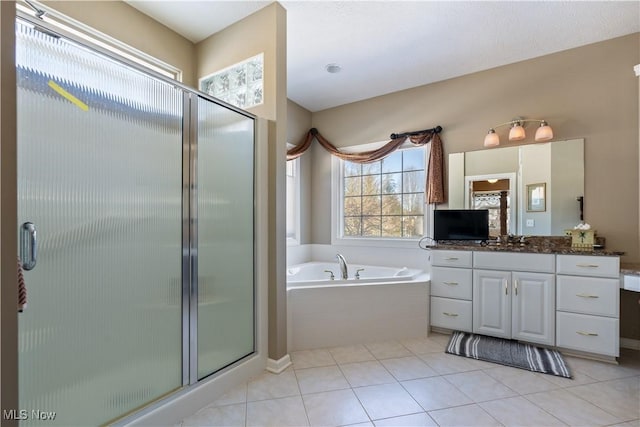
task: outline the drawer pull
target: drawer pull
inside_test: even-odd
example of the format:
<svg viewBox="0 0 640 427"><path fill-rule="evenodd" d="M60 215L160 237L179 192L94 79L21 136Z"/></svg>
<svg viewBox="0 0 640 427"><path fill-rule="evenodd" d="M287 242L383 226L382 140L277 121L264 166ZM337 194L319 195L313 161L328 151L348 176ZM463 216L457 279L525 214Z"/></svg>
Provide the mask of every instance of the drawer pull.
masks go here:
<svg viewBox="0 0 640 427"><path fill-rule="evenodd" d="M596 295L584 294L576 294L576 296L583 298L598 298L600 297Z"/></svg>
<svg viewBox="0 0 640 427"><path fill-rule="evenodd" d="M443 284L448 285L459 285L459 283L457 282L443 282Z"/></svg>
<svg viewBox="0 0 640 427"><path fill-rule="evenodd" d="M459 315L455 313L453 313L443 312L444 315L451 317L456 317Z"/></svg>
<svg viewBox="0 0 640 427"><path fill-rule="evenodd" d="M448 257L444 259L447 261L455 261L460 259L457 257Z"/></svg>
<svg viewBox="0 0 640 427"><path fill-rule="evenodd" d="M597 268L600 266L597 264L576 264L577 267L586 268Z"/></svg>
<svg viewBox="0 0 640 427"><path fill-rule="evenodd" d="M586 332L580 331L575 332L580 335L587 336L598 336L598 334L596 333Z"/></svg>

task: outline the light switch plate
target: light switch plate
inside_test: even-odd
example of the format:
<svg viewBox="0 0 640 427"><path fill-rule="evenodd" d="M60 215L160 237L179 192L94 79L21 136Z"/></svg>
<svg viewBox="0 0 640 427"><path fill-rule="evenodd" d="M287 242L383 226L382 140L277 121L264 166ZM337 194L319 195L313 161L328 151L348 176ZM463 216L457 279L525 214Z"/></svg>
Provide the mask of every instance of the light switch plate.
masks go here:
<svg viewBox="0 0 640 427"><path fill-rule="evenodd" d="M526 222L526 226L529 227L534 227L535 225L535 221L532 219L527 219Z"/></svg>

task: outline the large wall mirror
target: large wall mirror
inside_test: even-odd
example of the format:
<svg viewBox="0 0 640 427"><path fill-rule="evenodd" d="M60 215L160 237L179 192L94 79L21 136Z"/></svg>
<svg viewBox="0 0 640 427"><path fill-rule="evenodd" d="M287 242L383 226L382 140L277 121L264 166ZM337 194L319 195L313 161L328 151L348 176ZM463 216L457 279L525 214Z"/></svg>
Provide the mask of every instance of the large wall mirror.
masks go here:
<svg viewBox="0 0 640 427"><path fill-rule="evenodd" d="M507 234L530 235L564 235L566 229L572 228L581 221L581 211L584 192L584 139L575 139L461 153L450 153L449 158L449 209L490 209L490 236Z"/></svg>

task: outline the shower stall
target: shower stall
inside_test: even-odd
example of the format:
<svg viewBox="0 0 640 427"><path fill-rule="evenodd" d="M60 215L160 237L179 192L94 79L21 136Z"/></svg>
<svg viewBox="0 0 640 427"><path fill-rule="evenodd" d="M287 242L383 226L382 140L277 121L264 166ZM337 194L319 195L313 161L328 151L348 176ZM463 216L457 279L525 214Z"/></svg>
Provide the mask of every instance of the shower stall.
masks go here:
<svg viewBox="0 0 640 427"><path fill-rule="evenodd" d="M38 425L40 414L55 414L46 425L103 425L211 380L256 356L256 144L256 117L48 29L19 18L16 23L18 142L18 233L28 299L26 307L19 315L19 409L27 411L20 425Z"/></svg>

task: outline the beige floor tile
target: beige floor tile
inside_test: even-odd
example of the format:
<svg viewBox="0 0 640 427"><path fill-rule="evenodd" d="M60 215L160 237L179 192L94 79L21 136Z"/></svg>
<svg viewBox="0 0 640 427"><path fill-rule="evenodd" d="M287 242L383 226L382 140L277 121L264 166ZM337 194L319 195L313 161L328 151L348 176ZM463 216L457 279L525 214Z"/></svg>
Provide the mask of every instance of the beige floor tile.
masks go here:
<svg viewBox="0 0 640 427"><path fill-rule="evenodd" d="M404 340L400 341L402 345L409 349L413 353L417 355L438 352L443 352L445 348L445 344L439 340L425 337L426 338L419 338Z"/></svg>
<svg viewBox="0 0 640 427"><path fill-rule="evenodd" d="M342 364L359 362L370 361L375 360L375 358L364 345L355 345L351 346L336 347L328 350L338 364Z"/></svg>
<svg viewBox="0 0 640 427"><path fill-rule="evenodd" d="M402 381L435 376L439 375L435 371L420 359L415 356L410 357L394 358L380 361L384 366L398 381Z"/></svg>
<svg viewBox="0 0 640 427"><path fill-rule="evenodd" d="M597 380L602 381L640 375L640 365L618 365L609 363L574 357L567 358L567 362L573 370L579 371Z"/></svg>
<svg viewBox="0 0 640 427"><path fill-rule="evenodd" d="M396 382L395 378L388 372L380 362L376 361L370 361L368 362L364 362L345 364L339 367L352 387L357 387Z"/></svg>
<svg viewBox="0 0 640 427"><path fill-rule="evenodd" d="M369 422L369 418L359 401L351 389L317 393L302 396L303 400L309 418L310 426L339 426L365 422Z"/></svg>
<svg viewBox="0 0 640 427"><path fill-rule="evenodd" d="M354 424L351 424L343 426L344 427L374 427L374 424L370 421L366 422Z"/></svg>
<svg viewBox="0 0 640 427"><path fill-rule="evenodd" d="M388 342L383 342L366 344L367 349L373 354L376 359L385 359L403 357L412 356L412 353L405 347L400 343L396 341L386 341Z"/></svg>
<svg viewBox="0 0 640 427"><path fill-rule="evenodd" d="M354 391L365 409L372 420L399 416L422 412L423 410L407 391L397 382L392 384L386 384L355 388Z"/></svg>
<svg viewBox="0 0 640 427"><path fill-rule="evenodd" d="M429 415L422 411L421 413L397 417L388 418L374 421L375 427L427 427L438 426L435 422Z"/></svg>
<svg viewBox="0 0 640 427"><path fill-rule="evenodd" d="M246 403L247 399L247 384L245 383L234 388L221 396L213 402L210 406L215 407L219 406L223 406L233 404Z"/></svg>
<svg viewBox="0 0 640 427"><path fill-rule="evenodd" d="M441 352L439 353L433 353L420 355L420 358L425 362L440 375L471 371L481 369L478 365L474 364L472 360L462 357Z"/></svg>
<svg viewBox="0 0 640 427"><path fill-rule="evenodd" d="M293 370L288 370L279 374L274 374L266 372L254 380L248 383L247 401L254 401L292 396L300 394L299 387Z"/></svg>
<svg viewBox="0 0 640 427"><path fill-rule="evenodd" d="M308 426L308 421L304 405L301 396L297 396L285 398L274 399L252 402L247 403L247 408L246 423L247 427L254 426L274 426L285 427L289 426L293 427Z"/></svg>
<svg viewBox="0 0 640 427"><path fill-rule="evenodd" d="M195 414L183 420L182 427L201 426L237 426L244 427L245 425L246 404L242 403L243 404L230 405L218 407L208 407L201 410Z"/></svg>
<svg viewBox="0 0 640 427"><path fill-rule="evenodd" d="M640 427L640 419L636 419L638 420L635 420L611 426L612 427Z"/></svg>
<svg viewBox="0 0 640 427"><path fill-rule="evenodd" d="M518 394L509 388L488 375L482 371L472 371L455 374L447 375L443 377L455 386L475 402L480 402L515 396Z"/></svg>
<svg viewBox="0 0 640 427"><path fill-rule="evenodd" d="M545 376L545 380L553 383L562 388L571 387L579 385L589 384L597 382L599 381L580 371L576 371L569 366L572 377L571 379L552 375Z"/></svg>
<svg viewBox="0 0 640 427"><path fill-rule="evenodd" d="M564 426L565 424L542 409L527 400L523 397L514 397L512 398L500 399L478 404L488 413L505 426L529 426L533 427L546 426Z"/></svg>
<svg viewBox="0 0 640 427"><path fill-rule="evenodd" d="M297 378L301 393L304 394L329 391L333 390L346 389L350 388L349 384L339 368L337 365L334 366L302 369L295 372Z"/></svg>
<svg viewBox="0 0 640 427"><path fill-rule="evenodd" d="M524 396L525 398L567 424L578 426L608 425L619 423L624 420L622 420L606 412L594 405L584 400L564 389L532 394Z"/></svg>
<svg viewBox="0 0 640 427"><path fill-rule="evenodd" d="M536 373L516 368L508 367L502 367L498 368L484 370L483 372L520 394L527 394L556 389L560 387L554 383L549 381L545 378L551 375Z"/></svg>
<svg viewBox="0 0 640 427"><path fill-rule="evenodd" d="M493 426L499 426L501 424L479 406L475 404L472 405L463 406L432 411L428 414L441 426L462 426L467 427L480 426L484 427Z"/></svg>
<svg viewBox="0 0 640 427"><path fill-rule="evenodd" d="M640 418L640 377L629 377L621 379L608 381L598 383L568 388L566 390L595 405L607 412L625 421L635 420Z"/></svg>
<svg viewBox="0 0 640 427"><path fill-rule="evenodd" d="M426 411L446 408L470 404L472 401L462 392L450 383L441 377L426 378L401 382L401 384L423 408Z"/></svg>
<svg viewBox="0 0 640 427"><path fill-rule="evenodd" d="M327 349L318 349L316 350L310 350L296 351L291 353L291 358L294 369L300 369L333 365L337 364Z"/></svg>

